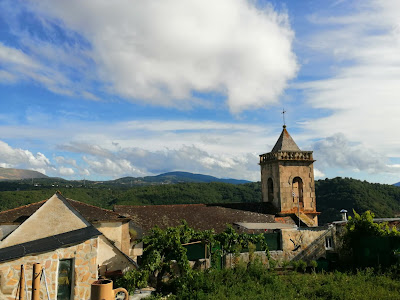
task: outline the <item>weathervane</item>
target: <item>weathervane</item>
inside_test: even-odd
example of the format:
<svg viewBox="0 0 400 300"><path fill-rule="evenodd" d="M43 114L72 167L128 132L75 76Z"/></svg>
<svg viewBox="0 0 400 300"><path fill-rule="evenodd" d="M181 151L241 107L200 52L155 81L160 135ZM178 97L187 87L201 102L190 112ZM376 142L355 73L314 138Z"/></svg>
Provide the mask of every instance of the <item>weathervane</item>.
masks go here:
<svg viewBox="0 0 400 300"><path fill-rule="evenodd" d="M285 118L285 114L286 112L283 107L282 113L281 113L283 117L283 123L284 125L282 126L286 127Z"/></svg>

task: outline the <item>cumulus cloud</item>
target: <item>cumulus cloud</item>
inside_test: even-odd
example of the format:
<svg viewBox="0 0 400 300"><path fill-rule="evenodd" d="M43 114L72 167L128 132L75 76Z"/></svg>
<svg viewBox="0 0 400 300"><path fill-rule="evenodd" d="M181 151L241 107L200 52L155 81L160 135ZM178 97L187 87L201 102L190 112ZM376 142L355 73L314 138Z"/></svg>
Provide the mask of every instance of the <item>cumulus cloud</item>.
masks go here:
<svg viewBox="0 0 400 300"><path fill-rule="evenodd" d="M58 169L59 174L63 176L70 176L74 174L75 174L75 172L72 168L64 167L65 166L60 166Z"/></svg>
<svg viewBox="0 0 400 300"><path fill-rule="evenodd" d="M54 168L53 167L49 159L43 154L39 152L34 154L28 150L18 148L14 148L2 141L0 141L0 164L5 167L14 168L23 168L37 170L43 173L46 173L46 170L50 170Z"/></svg>
<svg viewBox="0 0 400 300"><path fill-rule="evenodd" d="M48 170L47 174L51 176L65 176L60 174L59 167L72 168L75 172L72 176L76 178L81 177L104 178L127 176L142 176L177 170L201 173L222 177L229 177L241 179L259 180L258 154L269 151L279 135L279 129L274 133L273 128L244 123L181 120L183 121L148 120L138 121L113 123L87 122L58 122L51 126L39 123L34 126L25 126L19 127L4 125L0 125L0 130L7 139L17 139L24 138L28 132L31 139L43 141L54 153L50 160L55 169ZM60 136L60 132L66 133Z"/></svg>
<svg viewBox="0 0 400 300"><path fill-rule="evenodd" d="M314 177L317 179L324 178L325 176L325 174L317 169L315 167L314 169Z"/></svg>
<svg viewBox="0 0 400 300"><path fill-rule="evenodd" d="M257 162L258 158L256 154L227 155L220 155L212 154L195 146L183 146L178 149L168 149L152 151L141 148L123 148L113 151L103 149L99 146L94 147L99 151L92 152L93 146L80 143L76 143L72 145L63 146L64 149L69 149L75 152L83 155L83 160L87 167L86 171L92 175L113 177L113 178L125 176L142 176L158 174L176 170L201 173L213 175L219 177L229 177L243 179L259 180L259 178Z"/></svg>
<svg viewBox="0 0 400 300"><path fill-rule="evenodd" d="M314 155L317 159L317 167L323 170L330 168L335 168L351 170L356 172L363 171L370 173L395 173L400 171L400 168L396 167L396 165L390 165L387 157L372 150L363 144L351 142L341 132L330 137L315 142L312 147L314 150ZM323 174L320 176L316 171L314 176L323 177Z"/></svg>
<svg viewBox="0 0 400 300"><path fill-rule="evenodd" d="M286 11L277 12L270 4L262 6L247 0L220 0L216 2L211 0L124 1L70 1L33 1L25 7L41 21L37 24L45 24L43 31L65 30L66 41L51 45L38 34L33 35L26 31L19 33L31 56L43 60L67 77L62 80L65 84L76 75L90 77L86 69L94 63L97 77L89 80L101 80L109 93L115 93L129 100L168 106L182 107L205 102L193 96L194 92L206 93L215 92L224 96L231 111L235 113L275 103L286 87L288 81L295 76L298 66L292 48L293 34ZM28 69L38 69L33 59L16 49L6 48L2 45L3 50L12 51L28 63ZM90 99L98 99L92 92L84 91L82 95ZM3 4L3 10L8 8L10 15L15 15L11 1L8 6ZM76 82L71 81L69 87L74 91ZM54 61L68 61L62 67ZM5 72L2 77L12 80ZM49 81L48 87L57 92ZM86 45L77 48L70 45ZM71 51L79 56L68 55ZM52 78L47 76L41 81L48 80ZM82 57L74 61L72 57ZM34 45L42 50L36 51ZM22 66L20 58L17 65Z"/></svg>
<svg viewBox="0 0 400 300"><path fill-rule="evenodd" d="M325 68L331 72L325 79L308 82L300 85L304 90L308 101L314 108L330 110L329 116L317 119L305 126L313 136L329 136L337 132L345 133L350 140L357 142L362 142L369 148L392 157L398 157L400 152L400 140L394 137L400 113L400 107L398 103L400 71L400 25L399 21L400 9L400 2L396 0L379 1L374 0L353 3L353 9L343 10L336 10L345 14L333 16L315 15L310 20L322 29L305 43L330 64Z"/></svg>

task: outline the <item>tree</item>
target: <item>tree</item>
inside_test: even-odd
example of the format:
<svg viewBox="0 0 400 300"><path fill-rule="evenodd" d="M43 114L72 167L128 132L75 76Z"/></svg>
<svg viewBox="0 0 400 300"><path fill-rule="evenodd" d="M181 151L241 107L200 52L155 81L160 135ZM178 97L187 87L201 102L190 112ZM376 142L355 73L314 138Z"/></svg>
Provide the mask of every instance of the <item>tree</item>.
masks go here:
<svg viewBox="0 0 400 300"><path fill-rule="evenodd" d="M156 290L160 292L163 278L167 273L171 279L179 275L186 275L190 270L189 262L187 258L186 251L182 244L187 243L193 239L195 235L195 231L188 226L186 222L183 222L183 224L176 227L170 227L164 230L158 227L152 228L150 235L144 237L142 241L145 246L143 253L143 262L142 267L143 271L148 271L152 276L156 278Z"/></svg>
<svg viewBox="0 0 400 300"><path fill-rule="evenodd" d="M400 245L400 234L395 227L390 228L387 222L381 223L374 222L374 215L371 211L367 211L360 215L354 211L354 218L350 217L346 226L346 230L343 237L343 248L341 252L342 259L351 259L351 261L356 267L379 266L389 266L395 261L394 252Z"/></svg>
<svg viewBox="0 0 400 300"><path fill-rule="evenodd" d="M169 280L174 279L180 276L190 276L193 271L190 267L186 253L187 249L182 245L194 241L203 241L208 245L209 249L222 248L223 250L222 254L231 253L236 251L240 248L248 248L250 244L259 244L263 250L267 251L267 256L269 255L268 248L265 241L264 235L251 235L243 233L239 234L230 226L223 232L219 234L215 234L213 230L197 231L189 227L184 220L181 225L164 229L156 227L151 230L150 234L143 238L142 241L145 246L143 251L141 272L149 275L149 279L154 278L157 292L160 292L163 284L163 279L167 277ZM146 278L136 274L134 278ZM212 256L219 255L220 253L213 252ZM212 247L216 245L220 247Z"/></svg>

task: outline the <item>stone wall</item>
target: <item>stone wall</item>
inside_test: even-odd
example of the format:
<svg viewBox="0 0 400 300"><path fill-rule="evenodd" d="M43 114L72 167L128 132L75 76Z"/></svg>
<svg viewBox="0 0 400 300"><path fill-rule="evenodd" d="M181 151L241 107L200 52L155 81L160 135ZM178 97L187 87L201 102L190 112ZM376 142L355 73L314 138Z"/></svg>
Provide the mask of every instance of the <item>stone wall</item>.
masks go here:
<svg viewBox="0 0 400 300"><path fill-rule="evenodd" d="M127 255L129 255L130 249L129 222L122 223L124 222L102 222L100 223L94 224L95 228L97 229L105 236L110 240L113 241L115 246Z"/></svg>
<svg viewBox="0 0 400 300"><path fill-rule="evenodd" d="M261 181L262 197L262 201L265 202L271 202L276 208L280 209L281 205L280 200L280 188L279 167L278 162L271 162L273 163L268 163L260 165L261 169ZM273 182L273 198L271 199L268 198L268 188L267 183L269 178L271 178Z"/></svg>
<svg viewBox="0 0 400 300"><path fill-rule="evenodd" d="M325 237L330 236L335 239L335 227L319 227L286 229L282 230L282 250L274 251L270 251L270 257L280 265L285 261L299 260L303 260L307 262L326 256L325 241ZM241 260L245 262L249 262L249 253L241 253L238 258L229 253L225 258L225 267L232 267ZM253 254L260 259L264 264L268 264L268 259L264 251L258 251Z"/></svg>
<svg viewBox="0 0 400 300"><path fill-rule="evenodd" d="M293 200L292 194L293 190L292 184L295 177L300 177L303 184L303 202L304 206L300 209L305 212L315 212L316 210L315 187L313 165L313 161L271 161L260 165L261 169L261 180L262 198L264 202L270 202L283 213L292 213L296 212L298 208L297 199ZM268 187L267 182L270 177L273 181L273 199L269 199L268 194Z"/></svg>
<svg viewBox="0 0 400 300"><path fill-rule="evenodd" d="M100 223L97 223L93 226L97 229L105 236L110 240L114 242L114 245L120 249L122 249L122 222L104 222Z"/></svg>
<svg viewBox="0 0 400 300"><path fill-rule="evenodd" d="M292 185L294 177L301 177L303 184L303 193L304 211L316 211L315 190L314 178L312 161L299 162L295 161L296 162L281 162L279 168L280 188L281 210L282 212L296 210L297 208L297 198L294 203L292 193Z"/></svg>
<svg viewBox="0 0 400 300"><path fill-rule="evenodd" d="M27 283L29 296L31 295L32 277L32 269L34 263L41 263L46 271L47 282L51 299L56 299L59 260L64 259L73 259L74 266L72 291L74 300L86 300L90 299L90 293L91 283L97 279L97 259L98 239L94 238L77 245L59 249L49 252L36 255L30 255L14 260L6 262L0 264L0 299L5 300L15 300L20 276L20 268L22 263L25 268L25 276ZM41 285L41 299L47 299L44 281Z"/></svg>
<svg viewBox="0 0 400 300"><path fill-rule="evenodd" d="M282 230L282 251L276 251L274 259L288 261L301 259L306 261L315 260L326 255L325 244L325 240L326 236L333 236L333 228L327 226L325 227L321 227L286 229Z"/></svg>
<svg viewBox="0 0 400 300"><path fill-rule="evenodd" d="M98 243L98 250L97 263L100 267L100 275L105 275L105 271L115 271L120 270L124 273L132 269L134 266L130 260L125 256L121 253L122 251L117 249L108 239L103 236L99 236Z"/></svg>

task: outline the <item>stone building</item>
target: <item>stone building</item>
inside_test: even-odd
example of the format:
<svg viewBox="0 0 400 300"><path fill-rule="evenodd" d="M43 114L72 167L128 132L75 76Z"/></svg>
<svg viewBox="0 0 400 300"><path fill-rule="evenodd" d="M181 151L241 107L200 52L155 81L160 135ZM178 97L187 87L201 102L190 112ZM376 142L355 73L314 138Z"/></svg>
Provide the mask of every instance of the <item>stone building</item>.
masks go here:
<svg viewBox="0 0 400 300"><path fill-rule="evenodd" d="M15 299L20 278L20 267L24 264L28 289L30 289L32 280L32 265L39 262L45 269L49 291L51 299L60 298L81 300L90 298L90 284L97 279L100 273L115 271L123 272L138 266L123 250L129 250L129 233L123 231L128 230L127 219L113 212L64 198L59 192L47 200L7 211L0 212L0 231L2 235L0 243L0 299ZM43 300L46 292L43 285L41 291Z"/></svg>
<svg viewBox="0 0 400 300"><path fill-rule="evenodd" d="M261 178L262 194L263 201L272 203L278 210L278 215L289 216L293 215L309 227L318 226L318 221L317 217L319 213L316 210L315 186L314 179L313 163L314 161L312 151L302 151L296 144L286 129L284 124L282 132L271 152L260 155Z"/></svg>

